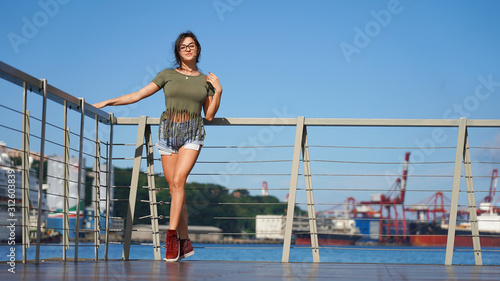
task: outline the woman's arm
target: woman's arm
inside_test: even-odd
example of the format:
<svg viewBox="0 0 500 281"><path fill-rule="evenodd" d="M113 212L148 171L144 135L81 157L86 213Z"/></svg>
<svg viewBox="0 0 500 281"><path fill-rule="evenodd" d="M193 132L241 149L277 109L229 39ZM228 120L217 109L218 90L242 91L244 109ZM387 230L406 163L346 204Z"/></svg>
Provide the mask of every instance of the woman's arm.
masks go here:
<svg viewBox="0 0 500 281"><path fill-rule="evenodd" d="M94 104L92 105L97 108L102 108L106 106L128 105L139 101L150 96L160 90L159 86L152 82L146 86L136 92L125 95Z"/></svg>
<svg viewBox="0 0 500 281"><path fill-rule="evenodd" d="M220 82L217 76L216 76L212 73L209 72L209 74L206 79L207 82L211 83L214 88L215 92L214 96L211 96L207 97L203 105L204 110L205 114L205 118L209 121L213 120L219 108L221 99L222 89Z"/></svg>

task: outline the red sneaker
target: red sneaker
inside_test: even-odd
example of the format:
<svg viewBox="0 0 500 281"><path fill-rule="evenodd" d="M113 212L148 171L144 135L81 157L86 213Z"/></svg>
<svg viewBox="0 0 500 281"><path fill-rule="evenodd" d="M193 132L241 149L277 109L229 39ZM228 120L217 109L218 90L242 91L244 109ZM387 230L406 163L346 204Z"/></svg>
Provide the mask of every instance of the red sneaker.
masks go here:
<svg viewBox="0 0 500 281"><path fill-rule="evenodd" d="M167 230L166 243L166 257L163 259L167 262L175 262L179 260L181 247L180 246L180 241L176 230Z"/></svg>
<svg viewBox="0 0 500 281"><path fill-rule="evenodd" d="M194 250L191 242L190 239L181 239L180 242L180 255L179 260L192 256L194 254Z"/></svg>

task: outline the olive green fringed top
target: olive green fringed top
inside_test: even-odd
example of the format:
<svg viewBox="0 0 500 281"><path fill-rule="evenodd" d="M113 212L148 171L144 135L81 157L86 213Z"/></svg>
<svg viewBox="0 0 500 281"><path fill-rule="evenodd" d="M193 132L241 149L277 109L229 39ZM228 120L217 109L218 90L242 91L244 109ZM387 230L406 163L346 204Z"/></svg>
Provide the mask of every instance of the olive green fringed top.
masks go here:
<svg viewBox="0 0 500 281"><path fill-rule="evenodd" d="M203 119L201 115L202 106L207 96L214 96L214 89L206 80L206 75L200 74L196 76L188 76L180 73L173 69L165 69L158 74L152 81L165 91L165 102L166 110L162 113L160 125L164 120L165 127L163 131L163 136L158 136L161 138L177 138L192 137L196 136L200 139L204 139L204 130ZM172 131L172 123L187 122L189 123L188 129L184 131Z"/></svg>

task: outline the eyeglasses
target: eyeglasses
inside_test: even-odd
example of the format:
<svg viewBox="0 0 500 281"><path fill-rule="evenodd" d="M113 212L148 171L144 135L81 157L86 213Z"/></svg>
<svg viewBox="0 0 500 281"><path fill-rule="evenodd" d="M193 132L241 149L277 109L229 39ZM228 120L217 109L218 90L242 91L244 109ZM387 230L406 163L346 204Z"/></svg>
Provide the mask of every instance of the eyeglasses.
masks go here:
<svg viewBox="0 0 500 281"><path fill-rule="evenodd" d="M193 50L197 48L195 44L194 43L190 43L190 44L186 46L187 45L181 45L179 49L181 50L179 51L186 51L188 47L191 50Z"/></svg>

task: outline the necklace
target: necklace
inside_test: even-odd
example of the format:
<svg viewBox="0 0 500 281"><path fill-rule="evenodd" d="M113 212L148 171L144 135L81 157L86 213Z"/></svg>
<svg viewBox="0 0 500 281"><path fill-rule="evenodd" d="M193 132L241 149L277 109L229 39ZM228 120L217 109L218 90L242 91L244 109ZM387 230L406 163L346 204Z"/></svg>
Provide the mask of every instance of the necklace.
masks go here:
<svg viewBox="0 0 500 281"><path fill-rule="evenodd" d="M179 68L179 71L182 71L181 74L185 75L186 79L189 79L189 76L192 76L193 73L197 71L198 70L190 70L188 74L187 72L186 74L187 70L183 70L182 68ZM182 73L183 72L185 73Z"/></svg>

